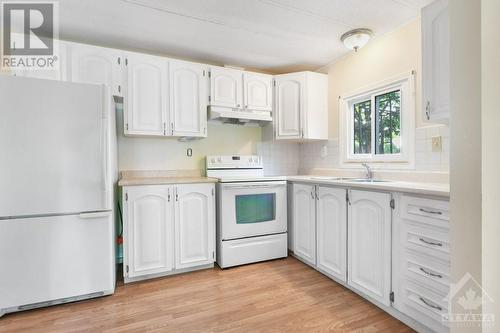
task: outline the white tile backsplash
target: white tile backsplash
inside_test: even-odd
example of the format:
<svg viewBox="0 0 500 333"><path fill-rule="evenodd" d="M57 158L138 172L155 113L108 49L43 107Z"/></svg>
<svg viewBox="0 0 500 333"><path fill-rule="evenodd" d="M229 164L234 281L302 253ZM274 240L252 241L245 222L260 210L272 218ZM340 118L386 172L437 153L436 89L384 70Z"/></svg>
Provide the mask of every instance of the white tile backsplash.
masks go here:
<svg viewBox="0 0 500 333"><path fill-rule="evenodd" d="M299 171L306 171L314 169L336 169L340 167L339 150L339 140L335 138L325 141L305 143L291 143L272 141L265 141L257 144L257 154L263 157L265 174L270 176L275 175L296 175ZM432 171L449 172L449 154L450 148L449 127L442 125L434 125L425 127L417 128L415 134L416 141L415 148L415 170L420 171ZM442 136L442 152L432 152L432 136ZM322 156L322 149L326 146L327 153L326 156Z"/></svg>
<svg viewBox="0 0 500 333"><path fill-rule="evenodd" d="M297 175L299 167L299 144L273 141L265 141L257 143L257 154L263 157L264 171L266 176L285 175Z"/></svg>

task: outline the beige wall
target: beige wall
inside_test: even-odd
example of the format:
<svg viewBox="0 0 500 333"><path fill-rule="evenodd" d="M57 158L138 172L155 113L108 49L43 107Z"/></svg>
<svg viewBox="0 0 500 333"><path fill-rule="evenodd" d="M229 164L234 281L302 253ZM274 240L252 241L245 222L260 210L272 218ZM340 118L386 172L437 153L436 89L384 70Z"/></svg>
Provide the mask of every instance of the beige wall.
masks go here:
<svg viewBox="0 0 500 333"><path fill-rule="evenodd" d="M450 67L451 83L450 87L451 99L451 146L450 177L451 199L450 209L451 213L451 231L450 235L451 251L451 283L457 283L465 273L470 273L477 281L481 281L481 212L482 208L481 191L481 69L481 42L480 1L460 0L450 1L450 50L451 58ZM453 328L451 332L481 332L480 328ZM457 313L462 313L463 309L454 303L451 310Z"/></svg>
<svg viewBox="0 0 500 333"><path fill-rule="evenodd" d="M498 209L500 201L500 150L498 146L500 139L500 111L498 100L500 89L500 44L498 40L498 33L500 29L500 0L482 0L481 7L481 32L482 100L482 190L483 197L482 210L482 272L483 288L497 303L485 303L483 313L494 313L497 321L495 328L486 328L483 332L500 332L500 263L498 258L500 253L500 215Z"/></svg>
<svg viewBox="0 0 500 333"><path fill-rule="evenodd" d="M120 107L117 113L119 170L188 170L205 170L205 156L221 154L256 154L256 143L261 141L261 129L257 127L250 127L231 125L208 125L208 138L191 142L179 142L176 138L128 137L123 136L123 119ZM193 148L193 157L186 156L187 148Z"/></svg>
<svg viewBox="0 0 500 333"><path fill-rule="evenodd" d="M353 52L331 65L323 69L327 71L329 75L329 138L335 138L339 137L339 106L338 97L343 96L363 87L369 85L389 79L395 76L415 70L416 74L416 127L423 126L420 110L421 110L421 38L420 19L417 19L394 31L373 40L357 52Z"/></svg>

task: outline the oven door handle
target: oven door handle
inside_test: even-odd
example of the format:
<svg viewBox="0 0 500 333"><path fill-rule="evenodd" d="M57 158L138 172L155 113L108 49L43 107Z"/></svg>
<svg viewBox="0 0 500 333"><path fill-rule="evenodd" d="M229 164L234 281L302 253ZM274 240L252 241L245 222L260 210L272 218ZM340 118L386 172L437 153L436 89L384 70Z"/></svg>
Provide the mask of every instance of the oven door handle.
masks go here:
<svg viewBox="0 0 500 333"><path fill-rule="evenodd" d="M230 190L237 189L258 189L262 188L263 189L280 187L287 186L284 184L263 184L261 185L225 185L224 184L223 189L232 189Z"/></svg>

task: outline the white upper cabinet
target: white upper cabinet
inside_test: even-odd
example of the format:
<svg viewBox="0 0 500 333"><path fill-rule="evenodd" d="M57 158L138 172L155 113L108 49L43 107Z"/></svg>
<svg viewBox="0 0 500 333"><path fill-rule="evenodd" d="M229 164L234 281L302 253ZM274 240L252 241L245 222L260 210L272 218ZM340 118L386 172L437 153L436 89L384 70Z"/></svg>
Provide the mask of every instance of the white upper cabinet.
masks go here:
<svg viewBox="0 0 500 333"><path fill-rule="evenodd" d="M124 120L125 134L130 135L156 135L160 136L167 135L167 129L169 109L168 96L169 96L168 77L168 61L164 58L140 54L131 53L127 53L126 58L127 63L126 68L127 75L126 80L126 93L124 103Z"/></svg>
<svg viewBox="0 0 500 333"><path fill-rule="evenodd" d="M272 76L263 74L244 72L243 75L243 85L244 105L244 109L270 111L272 110Z"/></svg>
<svg viewBox="0 0 500 333"><path fill-rule="evenodd" d="M175 268L180 269L207 264L213 263L215 259L215 221L214 198L214 184L188 184L176 186L175 201Z"/></svg>
<svg viewBox="0 0 500 333"><path fill-rule="evenodd" d="M172 60L170 63L170 107L171 117L170 130L174 136L206 137L207 121L207 103L208 67L201 64Z"/></svg>
<svg viewBox="0 0 500 333"><path fill-rule="evenodd" d="M315 189L315 185L299 184L293 184L293 223L293 235L294 239L293 244L293 249L294 255L300 258L311 265L316 265L316 210Z"/></svg>
<svg viewBox="0 0 500 333"><path fill-rule="evenodd" d="M228 68L218 67L211 67L210 72L211 77L210 80L210 94L211 98L210 105L215 106L234 108L243 108L243 78L242 71Z"/></svg>
<svg viewBox="0 0 500 333"><path fill-rule="evenodd" d="M126 277L132 278L144 275L164 273L172 270L174 266L174 237L173 233L174 213L174 208L170 193L171 188L163 186L135 186L127 189L125 193L124 238L124 252L125 272Z"/></svg>
<svg viewBox="0 0 500 333"><path fill-rule="evenodd" d="M352 287L384 305L390 306L391 270L391 219L392 211L390 207L391 195L386 193L382 193L352 190L350 196L348 231L348 284Z"/></svg>
<svg viewBox="0 0 500 333"><path fill-rule="evenodd" d="M422 76L424 119L430 122L435 122L448 123L450 115L450 34L449 19L448 0L437 0L426 7L422 9L422 61L423 71Z"/></svg>
<svg viewBox="0 0 500 333"><path fill-rule="evenodd" d="M301 74L288 74L284 75L275 76L275 98L276 102L275 109L275 123L276 139L298 139L303 138L302 116L304 97L305 75Z"/></svg>
<svg viewBox="0 0 500 333"><path fill-rule="evenodd" d="M288 74L278 75L274 77L275 83L274 129L275 133L275 138L279 140L324 140L328 139L328 77L324 74L309 72L299 72Z"/></svg>
<svg viewBox="0 0 500 333"><path fill-rule="evenodd" d="M317 267L327 273L336 278L345 282L347 270L347 220L346 197L346 189L318 186L317 211Z"/></svg>
<svg viewBox="0 0 500 333"><path fill-rule="evenodd" d="M82 44L72 43L68 43L68 53L70 58L69 65L68 80L72 82L103 84L108 86L112 95L122 96L122 71L124 59L123 52L118 50Z"/></svg>
<svg viewBox="0 0 500 333"><path fill-rule="evenodd" d="M45 79L62 81L66 81L68 76L68 70L67 72L68 62L68 54L67 56L68 49L67 42L63 41L59 41L59 58L56 64L53 69L48 70L40 69L22 69L14 70L10 71L10 74L15 76Z"/></svg>

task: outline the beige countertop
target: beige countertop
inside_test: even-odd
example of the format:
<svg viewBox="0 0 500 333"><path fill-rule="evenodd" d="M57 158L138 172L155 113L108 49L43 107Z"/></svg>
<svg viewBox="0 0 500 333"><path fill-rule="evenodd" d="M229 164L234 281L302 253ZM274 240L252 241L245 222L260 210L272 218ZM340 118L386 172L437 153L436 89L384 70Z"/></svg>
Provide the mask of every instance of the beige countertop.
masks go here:
<svg viewBox="0 0 500 333"><path fill-rule="evenodd" d="M449 185L440 183L422 183L398 181L369 182L355 182L351 180L336 180L335 177L307 175L309 176L291 176L287 177L288 181L293 182L310 183L332 185L354 188L386 191L395 192L399 192L416 194L434 196L446 197L448 198L450 194Z"/></svg>
<svg viewBox="0 0 500 333"><path fill-rule="evenodd" d="M201 183L216 183L218 179L202 176L201 171L197 170L188 170L184 171L172 170L127 170L125 171L121 171L120 179L118 183L119 186L128 186L151 185L178 184Z"/></svg>

